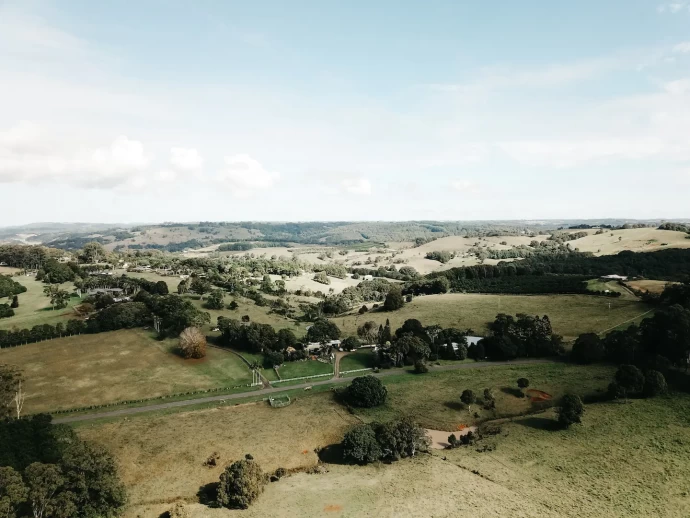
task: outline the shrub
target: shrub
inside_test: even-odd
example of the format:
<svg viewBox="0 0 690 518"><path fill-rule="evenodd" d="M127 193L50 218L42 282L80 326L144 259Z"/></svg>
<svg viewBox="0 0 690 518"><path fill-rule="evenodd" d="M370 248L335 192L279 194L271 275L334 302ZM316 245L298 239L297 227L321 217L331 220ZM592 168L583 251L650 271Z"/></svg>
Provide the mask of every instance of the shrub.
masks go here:
<svg viewBox="0 0 690 518"><path fill-rule="evenodd" d="M585 364L602 361L606 353L603 341L602 341L596 333L586 333L579 336L573 345L571 353L572 360L578 363Z"/></svg>
<svg viewBox="0 0 690 518"><path fill-rule="evenodd" d="M382 452L377 439L374 429L368 424L363 424L357 426L346 433L342 442L343 454L344 460L360 464L365 464L377 461L382 457Z"/></svg>
<svg viewBox="0 0 690 518"><path fill-rule="evenodd" d="M393 311L402 308L404 305L404 300L401 291L393 287L386 296L384 303L384 309L387 311Z"/></svg>
<svg viewBox="0 0 690 518"><path fill-rule="evenodd" d="M581 422L581 417L584 411L584 406L579 396L572 394L567 394L562 399L557 409L558 421L563 427L567 428L572 424Z"/></svg>
<svg viewBox="0 0 690 518"><path fill-rule="evenodd" d="M224 304L223 303L224 294L222 290L216 290L212 291L207 297L205 307L209 309L218 310L223 309Z"/></svg>
<svg viewBox="0 0 690 518"><path fill-rule="evenodd" d="M19 303L18 296L16 295L14 295L11 302L10 307L13 309L15 309L19 307Z"/></svg>
<svg viewBox="0 0 690 518"><path fill-rule="evenodd" d="M232 300L228 306L228 309L233 310L237 310L239 306L237 302L233 300L233 302Z"/></svg>
<svg viewBox="0 0 690 518"><path fill-rule="evenodd" d="M363 305L359 310L358 312L360 315L365 313L369 311L367 306L365 305Z"/></svg>
<svg viewBox="0 0 690 518"><path fill-rule="evenodd" d="M643 393L645 397L655 397L667 393L668 387L665 378L662 373L654 370L651 370L646 373L643 389Z"/></svg>
<svg viewBox="0 0 690 518"><path fill-rule="evenodd" d="M633 365L621 365L615 375L615 381L625 390L627 394L634 394L639 393L644 389L645 378L640 369Z"/></svg>
<svg viewBox="0 0 690 518"><path fill-rule="evenodd" d="M325 272L322 271L317 273L313 276L313 280L322 284L329 285L330 285L330 280Z"/></svg>
<svg viewBox="0 0 690 518"><path fill-rule="evenodd" d="M469 389L465 389L460 396L461 402L468 406L468 411L471 412L471 405L475 403L476 401L476 397L473 391Z"/></svg>
<svg viewBox="0 0 690 518"><path fill-rule="evenodd" d="M168 518L189 518L190 515L189 512L184 504L178 502L166 513Z"/></svg>
<svg viewBox="0 0 690 518"><path fill-rule="evenodd" d="M245 458L244 460L236 461L232 465L227 467L220 477L220 481L218 489L217 498L218 503L224 507L231 508L246 509L263 492L266 481L266 477L258 464L250 458Z"/></svg>
<svg viewBox="0 0 690 518"><path fill-rule="evenodd" d="M415 373L420 374L428 373L429 369L424 360L419 359L415 361L414 366L414 371Z"/></svg>
<svg viewBox="0 0 690 518"><path fill-rule="evenodd" d="M186 359L195 358L195 359L202 358L206 355L206 346L207 344L205 335L196 327L190 327L183 330L179 337L179 349L182 356Z"/></svg>
<svg viewBox="0 0 690 518"><path fill-rule="evenodd" d="M386 401L387 395L387 389L377 377L369 375L355 378L345 391L347 402L353 406L366 408L370 408L382 405Z"/></svg>
<svg viewBox="0 0 690 518"><path fill-rule="evenodd" d="M626 390L618 382L614 381L608 385L607 394L609 398L614 399L622 399L626 398L627 394Z"/></svg>

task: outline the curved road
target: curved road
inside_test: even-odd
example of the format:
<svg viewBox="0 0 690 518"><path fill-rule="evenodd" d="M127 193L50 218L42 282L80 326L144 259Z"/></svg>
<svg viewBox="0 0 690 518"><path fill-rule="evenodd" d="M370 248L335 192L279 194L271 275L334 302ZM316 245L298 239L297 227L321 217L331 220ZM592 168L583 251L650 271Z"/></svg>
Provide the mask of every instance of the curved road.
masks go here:
<svg viewBox="0 0 690 518"><path fill-rule="evenodd" d="M57 424L79 422L107 418L117 417L168 409L196 405L211 402L233 400L265 395L316 386L349 382L353 378L335 378L285 387L264 388L256 391L224 395L219 395L136 407L124 408L117 410L79 415L68 416L54 419L53 423ZM558 360L546 359L534 359L532 360L524 360L497 362L480 362L439 366L433 367L430 372L481 368L499 366L552 363L558 362ZM372 376L383 377L405 373L406 369L392 369L376 373L370 372Z"/></svg>

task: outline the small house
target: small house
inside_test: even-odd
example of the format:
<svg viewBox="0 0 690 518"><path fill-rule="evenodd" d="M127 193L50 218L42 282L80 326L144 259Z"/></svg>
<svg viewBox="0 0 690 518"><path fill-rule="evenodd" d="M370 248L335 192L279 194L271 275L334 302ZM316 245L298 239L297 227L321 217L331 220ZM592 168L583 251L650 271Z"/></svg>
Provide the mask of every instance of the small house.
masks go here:
<svg viewBox="0 0 690 518"><path fill-rule="evenodd" d="M611 275L602 276L601 275L600 280L605 281L627 281L628 277L620 275L613 274Z"/></svg>

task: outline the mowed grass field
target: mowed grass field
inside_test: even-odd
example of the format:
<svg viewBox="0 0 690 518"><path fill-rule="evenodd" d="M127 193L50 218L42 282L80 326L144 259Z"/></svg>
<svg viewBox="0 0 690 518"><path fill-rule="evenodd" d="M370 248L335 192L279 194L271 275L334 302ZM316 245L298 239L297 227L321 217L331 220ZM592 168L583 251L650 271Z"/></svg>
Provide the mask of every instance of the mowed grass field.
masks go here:
<svg viewBox="0 0 690 518"><path fill-rule="evenodd" d="M14 309L15 313L13 317L0 319L0 329L11 329L15 327L20 329L29 328L39 324L55 324L59 322L65 322L71 318L76 318L73 307L81 303L81 299L77 297L71 297L66 308L59 310L53 310L50 304L50 299L42 292L46 285L33 277L17 276L12 278L26 287L27 291L19 295L19 307ZM63 283L60 288L70 293L73 291L73 283ZM11 303L11 298L0 299L0 303Z"/></svg>
<svg viewBox="0 0 690 518"><path fill-rule="evenodd" d="M14 364L21 368L26 379L26 397L25 409L27 413L42 412L160 396L202 389L243 385L251 382L251 372L238 357L226 351L208 347L206 358L199 360L184 360L174 352L176 340L157 341L151 332L137 329L69 337L0 350L0 363Z"/></svg>
<svg viewBox="0 0 690 518"><path fill-rule="evenodd" d="M447 294L416 297L401 309L393 312L375 311L360 315L355 314L332 319L346 335L356 335L357 326L370 320L383 325L388 318L394 332L406 319L413 318L420 320L423 325L437 324L446 327L469 328L479 335L486 333L486 324L494 320L498 313L515 314L522 313L541 316L548 315L552 324L554 332L562 335L567 339L575 339L580 333L593 332L598 333L634 318L651 309L647 304L626 298L613 298L583 295L493 295L471 294Z"/></svg>
<svg viewBox="0 0 690 518"><path fill-rule="evenodd" d="M530 402L500 389L514 387L518 375L530 378L531 386L559 396L565 392L594 395L605 389L614 369L601 366L574 366L556 363L513 367L494 366L474 370L431 373L427 375L384 378L392 402L384 407L350 415L327 392L298 397L289 408L273 409L263 402L167 415L142 415L123 421L78 425L80 436L103 444L114 453L132 502L125 516L159 516L178 498L187 501L192 518L243 516L435 516L562 517L687 517L690 441L690 395L675 394L670 398L586 405L583 423L568 430L553 430L554 415L551 410L505 422L500 436L486 440L496 450L480 454L473 448L441 451L388 465L354 466L327 465L328 473L317 475L298 474L269 485L256 503L244 512L212 509L196 503L198 488L216 481L224 466L250 452L268 473L281 466L288 469L312 466L317 460L314 449L338 442L347 429L361 420L382 420L407 412L426 426L467 424L468 411L457 402L464 387L478 391L488 385L495 391L499 415L529 410ZM213 451L220 454L219 466L207 469L202 463Z"/></svg>

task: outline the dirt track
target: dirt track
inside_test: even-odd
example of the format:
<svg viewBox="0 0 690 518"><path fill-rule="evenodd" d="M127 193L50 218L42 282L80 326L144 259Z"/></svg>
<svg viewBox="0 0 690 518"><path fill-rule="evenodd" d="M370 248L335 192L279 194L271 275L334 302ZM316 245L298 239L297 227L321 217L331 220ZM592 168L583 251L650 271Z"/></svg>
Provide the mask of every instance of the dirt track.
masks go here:
<svg viewBox="0 0 690 518"><path fill-rule="evenodd" d="M287 387L267 388L256 391L225 395L221 395L163 403L131 408L87 414L62 417L52 420L55 424L79 422L105 418L117 417L200 404L217 401L226 401L271 394L288 390L303 389L310 386L315 386L350 382L352 378L335 378ZM481 362L433 367L430 372L480 368L497 366L528 364L551 363L558 360L540 359L521 360L506 362ZM384 377L404 373L406 369L393 369L371 374L378 377Z"/></svg>

